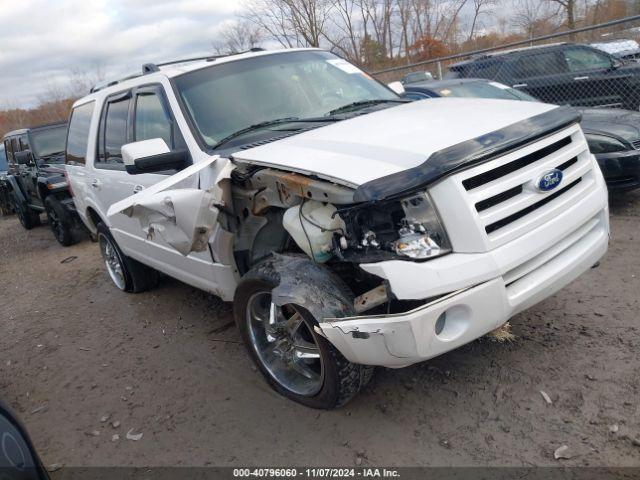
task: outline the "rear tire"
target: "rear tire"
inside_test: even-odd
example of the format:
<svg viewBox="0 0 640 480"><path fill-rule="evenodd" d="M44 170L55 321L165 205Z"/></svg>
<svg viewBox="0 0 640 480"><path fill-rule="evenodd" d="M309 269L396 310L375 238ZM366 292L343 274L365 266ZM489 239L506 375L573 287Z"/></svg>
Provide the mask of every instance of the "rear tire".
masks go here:
<svg viewBox="0 0 640 480"><path fill-rule="evenodd" d="M351 363L328 341L313 330L317 322L306 308L292 304L278 307L271 303L271 291L281 282L271 263L268 259L248 272L240 281L234 297L234 316L249 355L272 388L281 395L306 406L319 409L332 409L344 405L356 395L370 380L374 367ZM301 332L298 339L288 326L293 322L295 332ZM353 297L350 291L345 293L346 298ZM345 311L352 307L345 304ZM345 288L340 281L340 288Z"/></svg>
<svg viewBox="0 0 640 480"><path fill-rule="evenodd" d="M40 218L39 214L31 209L26 202L21 201L14 195L13 199L14 209L22 226L27 230L31 230L35 227L40 225Z"/></svg>
<svg viewBox="0 0 640 480"><path fill-rule="evenodd" d="M49 224L57 241L64 246L70 246L77 242L77 239L74 233L74 223L72 217L58 199L52 196L50 196L45 199L45 208Z"/></svg>
<svg viewBox="0 0 640 480"><path fill-rule="evenodd" d="M98 235L98 241L103 258L109 275L116 287L123 291L130 293L140 293L151 289L157 286L159 277L157 271L125 255L117 244L110 232L108 227L103 223L98 223L97 227Z"/></svg>

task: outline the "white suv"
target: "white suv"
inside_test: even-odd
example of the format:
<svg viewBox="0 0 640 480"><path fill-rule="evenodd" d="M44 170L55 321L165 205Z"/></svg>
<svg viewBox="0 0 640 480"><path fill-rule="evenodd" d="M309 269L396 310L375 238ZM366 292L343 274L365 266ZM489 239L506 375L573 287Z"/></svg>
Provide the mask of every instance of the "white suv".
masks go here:
<svg viewBox="0 0 640 480"><path fill-rule="evenodd" d="M155 285L159 271L233 302L236 322L253 360L273 387L285 396L312 407L331 408L344 404L369 380L374 366L401 367L432 358L471 341L504 324L510 317L551 295L597 263L608 248L608 199L600 169L589 151L574 110L538 103L476 99L433 99L426 102L407 102L348 62L318 49L261 52L144 66L141 74L97 88L74 105L67 142L67 171L78 212L90 230L98 234L101 251L113 283L124 292L140 292Z"/></svg>

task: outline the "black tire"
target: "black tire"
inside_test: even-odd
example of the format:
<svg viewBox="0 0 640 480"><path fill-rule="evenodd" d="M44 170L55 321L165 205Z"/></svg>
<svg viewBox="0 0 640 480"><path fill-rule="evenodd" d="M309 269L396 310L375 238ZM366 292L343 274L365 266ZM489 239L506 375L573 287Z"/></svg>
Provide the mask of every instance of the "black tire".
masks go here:
<svg viewBox="0 0 640 480"><path fill-rule="evenodd" d="M307 324L320 353L323 366L322 385L319 391L311 395L302 395L292 391L272 375L259 356L253 344L248 319L248 305L250 299L264 292L269 294L279 284L280 278L269 259L246 273L238 285L234 298L234 317L245 345L254 363L274 390L287 398L311 408L324 409L332 409L344 405L356 395L369 381L373 373L374 367L355 364L350 362L327 340L315 332L313 327L317 322L308 310L301 309L303 320ZM344 284L336 278L339 288L348 290ZM344 298L352 298L351 291L344 291ZM352 308L352 304L344 306L347 312Z"/></svg>
<svg viewBox="0 0 640 480"><path fill-rule="evenodd" d="M37 226L41 225L39 214L31 209L26 202L20 201L14 194L13 200L14 210L16 213L21 224L26 230L30 230Z"/></svg>
<svg viewBox="0 0 640 480"><path fill-rule="evenodd" d="M140 293L151 289L158 285L159 276L157 271L127 256L123 253L107 227L103 222L97 224L98 240L106 264L107 261L102 250L104 242L112 247L119 262L122 269L123 281L120 285L114 277L107 263L107 269L110 276L116 287L128 293Z"/></svg>
<svg viewBox="0 0 640 480"><path fill-rule="evenodd" d="M78 241L74 229L74 222L72 217L66 208L61 203L58 199L53 196L50 196L46 198L44 203L48 221L55 238L61 245L66 246L72 245Z"/></svg>

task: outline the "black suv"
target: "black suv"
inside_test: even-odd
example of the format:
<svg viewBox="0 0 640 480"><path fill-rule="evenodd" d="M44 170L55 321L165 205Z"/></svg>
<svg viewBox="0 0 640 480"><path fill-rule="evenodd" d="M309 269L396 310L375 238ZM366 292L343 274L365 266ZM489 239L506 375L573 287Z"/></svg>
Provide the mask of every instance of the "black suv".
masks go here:
<svg viewBox="0 0 640 480"><path fill-rule="evenodd" d="M605 52L587 45L565 43L519 49L494 53L452 65L446 78L469 78L473 77L495 80L526 92L544 102L558 104L568 104L578 106L595 106L618 107L637 111L640 106L640 64L622 61Z"/></svg>
<svg viewBox="0 0 640 480"><path fill-rule="evenodd" d="M80 225L66 180L64 166L67 123L57 123L32 128L16 130L8 133L2 138L8 162L8 174L5 180L14 209L25 229L30 229L40 224L40 213L46 212L49 223L58 242L66 247L76 242Z"/></svg>

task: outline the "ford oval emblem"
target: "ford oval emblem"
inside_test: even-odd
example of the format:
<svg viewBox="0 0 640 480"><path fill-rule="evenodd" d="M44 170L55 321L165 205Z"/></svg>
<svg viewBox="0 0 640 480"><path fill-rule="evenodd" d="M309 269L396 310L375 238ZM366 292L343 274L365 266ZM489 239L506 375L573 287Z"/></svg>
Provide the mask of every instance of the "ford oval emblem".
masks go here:
<svg viewBox="0 0 640 480"><path fill-rule="evenodd" d="M563 172L558 169L554 169L543 172L537 180L535 184L537 189L542 192L547 192L552 190L556 188L561 184L563 177Z"/></svg>

